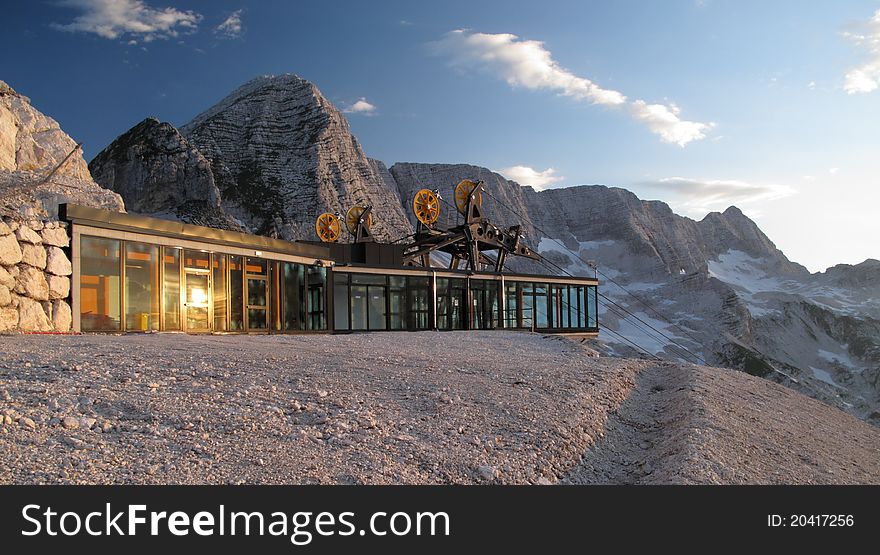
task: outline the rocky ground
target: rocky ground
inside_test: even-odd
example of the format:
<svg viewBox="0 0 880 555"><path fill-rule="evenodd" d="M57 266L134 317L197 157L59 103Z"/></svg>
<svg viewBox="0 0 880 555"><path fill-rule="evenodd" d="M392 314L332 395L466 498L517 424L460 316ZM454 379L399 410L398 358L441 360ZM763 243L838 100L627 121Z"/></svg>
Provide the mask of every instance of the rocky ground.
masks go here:
<svg viewBox="0 0 880 555"><path fill-rule="evenodd" d="M0 337L0 452L3 462L0 483L419 483L880 483L880 431L838 410L772 383L734 371L640 360L598 357L578 342L537 334L502 332L402 333L344 336L191 336L176 334L53 336L13 335Z"/></svg>

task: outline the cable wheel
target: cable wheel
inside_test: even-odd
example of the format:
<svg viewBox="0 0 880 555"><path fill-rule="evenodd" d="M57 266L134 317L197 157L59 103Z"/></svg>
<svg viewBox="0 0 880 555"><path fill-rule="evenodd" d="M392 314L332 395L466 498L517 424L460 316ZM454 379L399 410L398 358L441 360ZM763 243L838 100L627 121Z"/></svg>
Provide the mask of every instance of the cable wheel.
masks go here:
<svg viewBox="0 0 880 555"><path fill-rule="evenodd" d="M428 189L421 189L415 195L413 201L413 211L419 221L426 226L430 226L436 222L439 217L440 213L439 199L435 193Z"/></svg>
<svg viewBox="0 0 880 555"><path fill-rule="evenodd" d="M465 179L458 183L455 189L454 199L457 210L460 214L465 215L467 210L468 202L474 190L477 186L477 183L471 180ZM478 207L482 207L482 194L480 193L474 198L474 202Z"/></svg>
<svg viewBox="0 0 880 555"><path fill-rule="evenodd" d="M366 211L366 207L359 205L355 205L348 210L346 214L346 226L350 234L356 237L358 225L361 220L362 214ZM371 230L373 221L372 218L372 213L370 213L364 223L367 230Z"/></svg>
<svg viewBox="0 0 880 555"><path fill-rule="evenodd" d="M315 225L315 229L318 236L321 241L329 243L337 242L341 234L341 225L338 217L331 213L324 213L317 217Z"/></svg>

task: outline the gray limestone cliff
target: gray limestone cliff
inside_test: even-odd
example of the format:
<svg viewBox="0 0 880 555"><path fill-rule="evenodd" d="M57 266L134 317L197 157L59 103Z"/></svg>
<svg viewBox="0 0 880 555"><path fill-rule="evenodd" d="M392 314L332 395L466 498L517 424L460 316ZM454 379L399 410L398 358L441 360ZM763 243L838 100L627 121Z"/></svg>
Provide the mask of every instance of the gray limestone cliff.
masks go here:
<svg viewBox="0 0 880 555"><path fill-rule="evenodd" d="M411 228L399 203L388 203L397 194L368 160L344 117L320 92L313 84L296 75L262 76L247 83L182 127L180 132L211 162L215 179L220 190L224 209L255 232L290 239L301 238L314 239L314 219L322 212L345 212L356 203L363 202L375 206L374 233L379 239L395 239Z"/></svg>
<svg viewBox="0 0 880 555"><path fill-rule="evenodd" d="M136 213L181 220L185 222L226 229L241 230L241 226L223 212L220 204L221 198L209 162L170 124L151 117L144 120L116 139L90 162L89 168L97 184L121 194L129 210Z"/></svg>
<svg viewBox="0 0 880 555"><path fill-rule="evenodd" d="M10 217L32 220L56 216L58 203L69 202L117 211L124 210L122 199L118 195L99 186L92 179L80 149L75 141L63 131L57 122L32 106L29 98L18 93L0 80L0 213Z"/></svg>

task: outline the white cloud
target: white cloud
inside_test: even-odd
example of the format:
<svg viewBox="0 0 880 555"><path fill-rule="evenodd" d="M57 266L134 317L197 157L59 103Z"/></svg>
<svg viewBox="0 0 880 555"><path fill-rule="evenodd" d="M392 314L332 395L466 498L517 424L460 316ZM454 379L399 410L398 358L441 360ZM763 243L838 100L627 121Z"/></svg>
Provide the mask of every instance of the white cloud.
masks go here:
<svg viewBox="0 0 880 555"><path fill-rule="evenodd" d="M843 35L848 38L867 53L867 61L849 70L845 75L844 88L848 94L866 93L877 89L880 84L880 9L878 9L869 20L856 25L853 30L844 32Z"/></svg>
<svg viewBox="0 0 880 555"><path fill-rule="evenodd" d="M511 86L532 89L552 89L579 100L587 100L595 104L618 105L626 102L626 97L619 92L601 88L588 79L577 76L560 66L544 47L542 42L531 40L521 40L516 35L475 33L463 30L456 30L446 34L441 40L430 44L436 53L449 57L451 66L464 68L479 69L500 74Z"/></svg>
<svg viewBox="0 0 880 555"><path fill-rule="evenodd" d="M177 36L182 32L195 32L202 18L201 14L191 11L183 11L172 7L160 8L153 8L147 5L141 0L61 0L60 5L78 10L82 13L66 24L51 23L52 28L63 31L92 33L107 39L116 39L122 36L130 37L129 41L138 39L145 42Z"/></svg>
<svg viewBox="0 0 880 555"><path fill-rule="evenodd" d="M630 110L634 118L644 123L651 131L660 136L663 141L684 147L689 142L705 138L707 133L715 125L711 123L702 123L683 120L679 118L680 109L674 104L665 105L661 104L648 104L641 100L636 100L630 104Z"/></svg>
<svg viewBox="0 0 880 555"><path fill-rule="evenodd" d="M523 185L531 186L538 190L546 189L550 185L557 183L565 179L564 176L557 176L555 168L549 168L542 171L538 171L530 167L521 165L516 165L511 167L501 169L497 171L508 179Z"/></svg>
<svg viewBox="0 0 880 555"><path fill-rule="evenodd" d="M814 81L810 81L807 85L808 89L813 90L814 90L816 86L816 82Z"/></svg>
<svg viewBox="0 0 880 555"><path fill-rule="evenodd" d="M829 168L828 172L833 175L837 173L839 170L839 168L835 167L831 167L833 168Z"/></svg>
<svg viewBox="0 0 880 555"><path fill-rule="evenodd" d="M735 180L704 179L681 177L669 177L639 184L649 190L662 190L674 196L667 201L678 210L686 214L701 216L709 212L722 210L732 205L744 206L753 205L790 196L797 192L787 185L769 184L761 184ZM756 214L756 208L752 207L752 212Z"/></svg>
<svg viewBox="0 0 880 555"><path fill-rule="evenodd" d="M364 97L360 97L358 100L343 109L343 113L366 115L375 115L376 113L377 107L369 102Z"/></svg>
<svg viewBox="0 0 880 555"><path fill-rule="evenodd" d="M242 30L242 26L241 15L243 10L240 9L233 12L221 23L214 29L215 34L228 38L237 38L241 36Z"/></svg>
<svg viewBox="0 0 880 555"><path fill-rule="evenodd" d="M626 96L618 91L600 87L589 79L577 75L562 67L540 41L520 39L517 35L504 33L498 34L475 33L464 30L456 30L448 33L440 40L429 44L435 54L447 57L452 67L468 70L477 70L501 76L511 87L521 87L533 90L552 90L576 100L611 107L628 106L630 114L637 120L645 123L650 130L660 136L663 141L684 146L690 141L702 139L713 124L686 121L679 118L679 109L673 105L649 104L641 100L629 102Z"/></svg>

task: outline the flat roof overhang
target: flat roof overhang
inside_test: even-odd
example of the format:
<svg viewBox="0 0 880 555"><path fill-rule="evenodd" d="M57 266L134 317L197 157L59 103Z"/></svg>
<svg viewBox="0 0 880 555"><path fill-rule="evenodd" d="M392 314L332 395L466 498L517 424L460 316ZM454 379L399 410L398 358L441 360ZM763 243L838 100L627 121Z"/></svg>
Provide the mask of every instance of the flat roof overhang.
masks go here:
<svg viewBox="0 0 880 555"><path fill-rule="evenodd" d="M315 244L294 242L257 235L200 226L174 221L140 215L110 211L72 204L60 204L59 209L60 219L68 221L75 225L80 224L123 231L135 232L185 240L197 241L216 245L227 246L266 251L325 260L332 260L329 248Z"/></svg>

